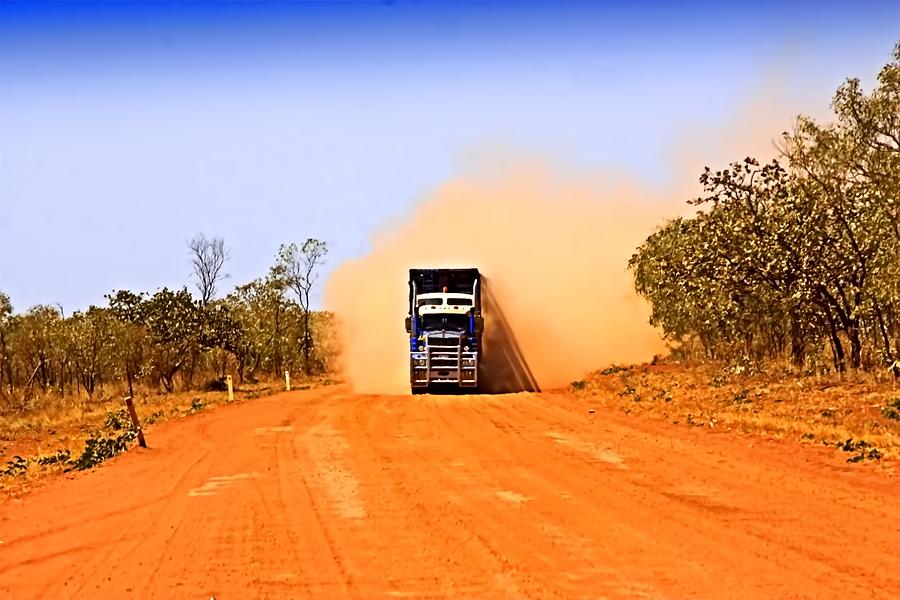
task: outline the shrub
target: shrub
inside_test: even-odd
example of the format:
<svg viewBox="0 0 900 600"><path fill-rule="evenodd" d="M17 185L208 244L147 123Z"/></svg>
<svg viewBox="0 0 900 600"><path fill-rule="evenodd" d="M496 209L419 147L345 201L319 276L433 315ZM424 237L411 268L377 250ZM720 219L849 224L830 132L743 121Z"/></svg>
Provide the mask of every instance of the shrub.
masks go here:
<svg viewBox="0 0 900 600"><path fill-rule="evenodd" d="M116 431L126 429L131 426L130 418L127 412L124 408L122 408L115 411L107 411L106 415L105 426L107 428Z"/></svg>
<svg viewBox="0 0 900 600"><path fill-rule="evenodd" d="M895 420L900 420L900 398L892 398L887 404L881 408L881 412L884 417L888 419Z"/></svg>
<svg viewBox="0 0 900 600"><path fill-rule="evenodd" d="M112 457L128 449L129 445L136 439L137 431L129 429L114 437L104 437L97 434L87 440L82 455L76 460L71 463L69 470L85 470L91 468Z"/></svg>

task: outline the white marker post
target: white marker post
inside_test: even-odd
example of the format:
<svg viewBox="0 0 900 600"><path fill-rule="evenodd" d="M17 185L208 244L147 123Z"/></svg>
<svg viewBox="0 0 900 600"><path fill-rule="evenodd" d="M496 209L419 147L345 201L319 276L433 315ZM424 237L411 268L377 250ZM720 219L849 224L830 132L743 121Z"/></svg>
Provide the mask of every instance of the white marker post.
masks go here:
<svg viewBox="0 0 900 600"><path fill-rule="evenodd" d="M234 402L233 383L232 376L228 375L226 379L228 395L228 402Z"/></svg>
<svg viewBox="0 0 900 600"><path fill-rule="evenodd" d="M285 371L284 376L285 374L285 387L286 391L290 391L291 390L290 379L289 371Z"/></svg>

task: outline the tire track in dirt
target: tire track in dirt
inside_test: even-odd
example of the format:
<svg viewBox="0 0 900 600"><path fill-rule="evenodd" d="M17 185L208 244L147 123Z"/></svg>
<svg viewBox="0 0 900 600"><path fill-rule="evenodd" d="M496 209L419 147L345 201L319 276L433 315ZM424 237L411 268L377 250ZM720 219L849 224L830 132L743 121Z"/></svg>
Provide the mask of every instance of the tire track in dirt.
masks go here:
<svg viewBox="0 0 900 600"><path fill-rule="evenodd" d="M644 455L652 458L652 462L639 455L632 456L642 474L653 471L656 478L632 477L631 484L643 490L646 497L662 496L681 504L682 508L660 505L657 514L670 514L675 521L690 512L716 512L716 519L729 527L716 529L714 520L706 520L712 527L709 535L725 536L727 531L738 531L741 535L733 537L734 548L747 547L747 535L761 542L759 548L770 546L780 547L781 552L767 557L766 562L779 564L785 569L797 569L797 565L807 563L810 572L823 572L823 582L844 579L846 583L878 572L867 559L854 551L846 555L833 549L835 537L849 540L858 539L877 547L897 546L900 530L871 525L868 517L881 513L890 522L883 510L887 505L870 501L868 494L848 491L847 475L854 485L871 480L858 478L859 469L807 472L804 462L795 461L791 469L773 468L782 466L791 447L812 454L822 454L821 450L787 443L771 452L758 439L696 430L678 431L690 437L686 440L679 435L665 435L673 429L664 425L660 436L647 431L648 423L613 414L608 416L614 431L623 433L629 444L644 447ZM875 497L900 496L896 480L869 487ZM833 520L827 528L820 527L821 515L830 513L846 515ZM572 408L572 403L565 401L544 406L550 410ZM723 452L721 443L709 443L711 439L717 442L727 442L730 452ZM794 541L798 530L804 533L803 541ZM682 519L684 527L691 526L692 520ZM735 451L744 459L735 461Z"/></svg>
<svg viewBox="0 0 900 600"><path fill-rule="evenodd" d="M380 492L374 495L392 499L390 503L378 502L379 519L389 527L404 527L404 538L394 551L398 554L418 553L418 571L409 572L409 566L395 560L384 566L394 572L389 581L393 589L384 591L388 596L441 598L477 594L480 598L495 591L494 576L500 566L496 554L482 538L465 527L452 512L452 489L448 489L446 481L434 480L434 464L445 459L433 453L437 447L432 441L437 432L433 429L426 433L415 430L415 425L433 423L425 418L411 424L403 409L406 399L392 399L388 407L397 411L387 424L375 419L392 413L362 409L355 413L353 426L368 442L355 448L367 454L366 461L374 460L381 464L384 477L373 487ZM384 494L385 482L392 494ZM389 436L378 432L392 432Z"/></svg>
<svg viewBox="0 0 900 600"><path fill-rule="evenodd" d="M149 500L140 497L146 491L139 486L124 488L127 499L123 508L102 512L96 519L100 527L91 532L92 543L81 550L72 547L49 558L69 559L73 571L93 572L109 564L114 555L129 556L142 545L141 531L153 531L160 527L161 519L168 513L158 510L159 505L166 504L191 475L204 466L210 455L212 445L208 440L204 427L199 427L198 432L209 447L188 460L189 452L179 452L179 459L173 463L177 468L172 473L175 479L166 483L162 491ZM46 528L35 534L7 540L8 544L26 543L39 545L70 544L78 540L69 533L84 526L77 514L82 510L89 511L97 506L102 506L112 489L103 483L97 494L90 494L72 510L63 516L68 522L63 525ZM91 594L77 578L71 577L71 588L66 580L67 593L72 597ZM109 470L115 467L116 459L103 466L103 471L83 474L87 476L95 475L105 480L111 476ZM49 595L53 582L46 580L39 596Z"/></svg>
<svg viewBox="0 0 900 600"><path fill-rule="evenodd" d="M844 579L848 586L852 582L842 576L844 570L833 563L835 553L819 556L815 551L792 555L793 548L782 543L780 550L788 556L776 557L763 553L764 560L754 559L754 549L745 556L729 549L747 546L745 538L747 531L733 528L743 520L765 522L765 515L744 514L735 518L736 507L702 496L674 494L661 484L662 490L655 489L661 482L654 478L644 482L645 474L616 477L585 459L591 453L579 452L585 456L559 456L560 447L526 452L522 462L535 461L536 455L544 458L536 463L542 467L566 464L580 464L585 466L583 474L569 473L568 481L557 478L556 489L570 489L567 498L590 498L607 517L598 523L613 521L619 535L617 541L618 553L639 556L645 552L639 543L629 548L623 534L645 543L666 539L666 529L672 529L668 546L673 549L688 548L698 553L701 560L715 553L710 550L715 547L729 564L728 573L745 573L749 579L756 573L768 572L773 578L778 578L778 569L768 565L773 560L785 569L796 568L797 564L812 566L811 570L830 571L832 579ZM569 526L577 531L588 532L598 524L589 505L579 509L584 518ZM592 486L579 486L578 482L596 482L600 475L610 475L604 483L609 486L608 493L597 497ZM477 444L486 437L475 432L468 422L469 418L460 422L461 431L471 432L470 443ZM662 554L659 561L664 567L668 563L677 564L679 569L685 569L677 551L668 555ZM514 448L514 444L489 442L483 448L487 457L491 447ZM569 416L559 419L541 418L542 429L549 422L566 426ZM700 560L696 567L699 582L710 578ZM716 579L710 582L709 593L722 597L717 590L721 583ZM659 580L658 572L666 570L654 564L650 575ZM633 571L633 564L622 564L616 572ZM809 560L820 560L831 556L832 562L823 566ZM528 505L530 510L538 510L541 504L536 499ZM616 556L606 555L601 562L615 563ZM872 571L854 571L849 572L861 577ZM566 515L550 515L565 523ZM699 541L683 537L689 532L689 536L701 536ZM755 550L757 554L766 544L759 544ZM679 470L684 474L686 466L682 463ZM545 404L540 412L545 412L550 407ZM535 438L535 448L543 445ZM547 479L554 479L552 471ZM601 529L595 535L605 534ZM555 489L544 485L544 489ZM627 500L619 503L618 498Z"/></svg>
<svg viewBox="0 0 900 600"><path fill-rule="evenodd" d="M345 563L335 542L334 535L329 529L328 522L323 515L323 504L333 500L327 496L317 501L315 490L310 481L310 476L302 470L297 473L302 485L302 504L309 508L309 514L313 517L305 519L313 523L312 529L317 533L321 544L325 546L330 564L331 571L337 573L331 577L336 582L329 591L330 597L350 598L354 597L354 585ZM310 467L304 471L312 474L319 473L324 469L317 461L317 456L309 457L309 449L305 441L295 437L292 443L292 448L296 457L304 452L311 462L305 463ZM308 430L322 425L322 407ZM307 524L303 529L308 531L311 527ZM335 595L339 591L341 595Z"/></svg>
<svg viewBox="0 0 900 600"><path fill-rule="evenodd" d="M507 427L496 427L496 420L503 416L490 414L493 409L507 410L511 403L529 403L540 397L527 394L478 399L471 407L445 405L443 418L447 428L459 433L462 445L473 448L476 458L473 470L494 472L491 487L508 488L529 497L528 505L517 509L522 515L517 521L518 536L511 538L498 521L489 531L494 538L505 540L504 549L517 563L530 565L529 573L543 580L543 585L559 597L577 597L579 588L589 581L595 591L610 597L660 596L652 585L639 583L634 577L623 576L620 569L599 568L604 562L600 544L584 531L584 516L590 514L590 509L578 509L573 499L583 495L573 491L571 484L538 466L559 466L561 461L546 458L554 450L540 433L529 435L519 428L514 431ZM468 509L469 519L492 509L490 501L484 500ZM476 419L469 412L494 425L494 432L477 430L468 424ZM580 519L571 519L571 513L580 514ZM535 561L540 561L541 568L534 568ZM593 469L596 461L588 463Z"/></svg>

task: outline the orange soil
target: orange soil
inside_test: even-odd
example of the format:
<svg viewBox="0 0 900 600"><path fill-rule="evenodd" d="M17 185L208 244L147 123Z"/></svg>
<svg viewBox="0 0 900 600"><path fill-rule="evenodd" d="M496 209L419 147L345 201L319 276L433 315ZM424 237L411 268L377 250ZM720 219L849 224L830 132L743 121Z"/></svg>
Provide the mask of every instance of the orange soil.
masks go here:
<svg viewBox="0 0 900 600"><path fill-rule="evenodd" d="M24 497L0 503L0 598L391 598L487 597L492 598L896 598L900 585L900 486L892 470L846 465L844 456L832 449L675 426L603 409L590 413L585 402L569 394L515 394L495 396L359 396L337 386L227 406L152 429L149 450L136 449L88 472L56 478Z"/></svg>

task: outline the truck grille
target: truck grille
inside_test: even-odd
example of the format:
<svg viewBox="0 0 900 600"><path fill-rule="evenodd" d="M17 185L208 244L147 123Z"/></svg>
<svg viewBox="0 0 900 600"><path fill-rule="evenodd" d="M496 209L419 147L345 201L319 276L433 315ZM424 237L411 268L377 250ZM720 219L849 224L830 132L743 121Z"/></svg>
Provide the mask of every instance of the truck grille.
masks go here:
<svg viewBox="0 0 900 600"><path fill-rule="evenodd" d="M477 352L462 351L460 335L428 335L426 347L426 364L423 368L428 381L437 382L456 383L462 385L473 386L477 384Z"/></svg>
<svg viewBox="0 0 900 600"><path fill-rule="evenodd" d="M428 346L449 347L459 348L460 343L460 338L457 336L446 336L442 337L434 336L429 336L427 340Z"/></svg>

